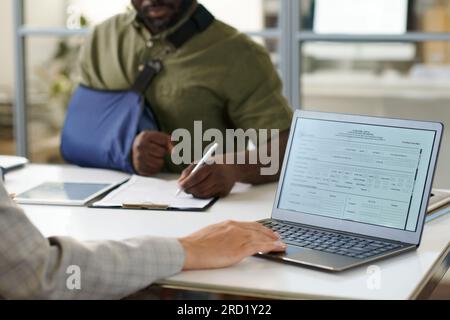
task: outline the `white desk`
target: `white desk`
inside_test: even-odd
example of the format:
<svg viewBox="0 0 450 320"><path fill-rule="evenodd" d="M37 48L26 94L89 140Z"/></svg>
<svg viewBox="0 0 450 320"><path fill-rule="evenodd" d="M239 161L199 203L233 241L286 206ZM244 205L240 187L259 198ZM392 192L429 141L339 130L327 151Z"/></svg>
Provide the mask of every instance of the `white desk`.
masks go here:
<svg viewBox="0 0 450 320"><path fill-rule="evenodd" d="M380 286L367 286L370 276L367 266L335 274L269 261L253 257L246 259L238 265L226 269L184 272L158 282L159 285L173 288L237 294L243 296L276 298L397 299L406 299L426 297L434 286L448 268L448 258L450 239L450 215L445 215L426 224L421 246L418 250L392 258L377 262L380 272ZM27 215L45 236L63 235L71 236L80 240L109 239L121 239L146 235L179 237L190 233L206 225L228 219L252 221L269 217L275 193L276 183L262 186L253 187L243 193L233 194L225 199L221 199L206 212L174 212L109 209L95 209L76 207L24 205ZM68 166L31 165L24 169L6 175L6 186L10 192L16 193L44 181L118 181L127 175L110 171L84 169Z"/></svg>

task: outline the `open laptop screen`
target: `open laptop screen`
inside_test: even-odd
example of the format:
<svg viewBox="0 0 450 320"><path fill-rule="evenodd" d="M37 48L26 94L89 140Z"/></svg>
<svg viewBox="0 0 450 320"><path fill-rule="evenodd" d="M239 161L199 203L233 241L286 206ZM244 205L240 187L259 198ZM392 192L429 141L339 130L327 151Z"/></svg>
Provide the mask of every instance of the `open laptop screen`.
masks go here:
<svg viewBox="0 0 450 320"><path fill-rule="evenodd" d="M436 133L434 130L416 129L319 119L297 118L290 147L287 153L286 166L277 206L280 209L315 215L414 232L417 228L421 205Z"/></svg>

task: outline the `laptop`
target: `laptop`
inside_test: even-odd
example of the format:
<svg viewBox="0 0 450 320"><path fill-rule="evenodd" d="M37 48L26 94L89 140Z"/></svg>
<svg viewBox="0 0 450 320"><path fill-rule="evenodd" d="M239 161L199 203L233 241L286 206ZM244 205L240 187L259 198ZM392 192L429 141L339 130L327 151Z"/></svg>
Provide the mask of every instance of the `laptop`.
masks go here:
<svg viewBox="0 0 450 320"><path fill-rule="evenodd" d="M280 234L281 238L288 246L284 253L260 253L256 256L332 271L340 271L412 250L419 246L421 238L443 130L441 123L302 111L297 111L294 115L271 217L260 222Z"/></svg>

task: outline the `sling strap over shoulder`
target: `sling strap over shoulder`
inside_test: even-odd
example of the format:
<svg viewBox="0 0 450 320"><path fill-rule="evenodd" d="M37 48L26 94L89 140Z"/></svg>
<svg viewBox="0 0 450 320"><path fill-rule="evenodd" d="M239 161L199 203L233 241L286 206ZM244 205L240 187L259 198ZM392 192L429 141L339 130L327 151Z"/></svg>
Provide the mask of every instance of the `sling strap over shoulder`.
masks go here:
<svg viewBox="0 0 450 320"><path fill-rule="evenodd" d="M177 29L171 34L167 36L167 40L176 48L179 48L185 43L189 40L195 35L204 31L213 23L215 19L213 15L202 5L198 4L194 12L189 18L186 22L185 22ZM145 19L138 11L137 16L137 20L145 25Z"/></svg>
<svg viewBox="0 0 450 320"><path fill-rule="evenodd" d="M204 31L214 22L215 18L203 5L199 4L196 9L192 16L173 33L168 36L167 40L173 44L176 48L180 48L181 46L195 35Z"/></svg>

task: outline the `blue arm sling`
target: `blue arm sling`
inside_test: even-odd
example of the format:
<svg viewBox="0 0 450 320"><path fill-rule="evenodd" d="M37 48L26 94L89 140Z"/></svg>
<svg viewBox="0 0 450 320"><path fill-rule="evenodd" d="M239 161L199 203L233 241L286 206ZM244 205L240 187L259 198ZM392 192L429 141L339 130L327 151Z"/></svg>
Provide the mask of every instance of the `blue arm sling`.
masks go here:
<svg viewBox="0 0 450 320"><path fill-rule="evenodd" d="M81 85L77 87L69 104L61 139L61 153L66 161L82 166L114 169L133 173L134 169L131 163L131 152L134 139L139 132L145 130L159 130L159 126L150 106L146 102L143 94L150 83L162 67L160 61L155 60L146 64L132 89L125 91L119 91L97 90Z"/></svg>

